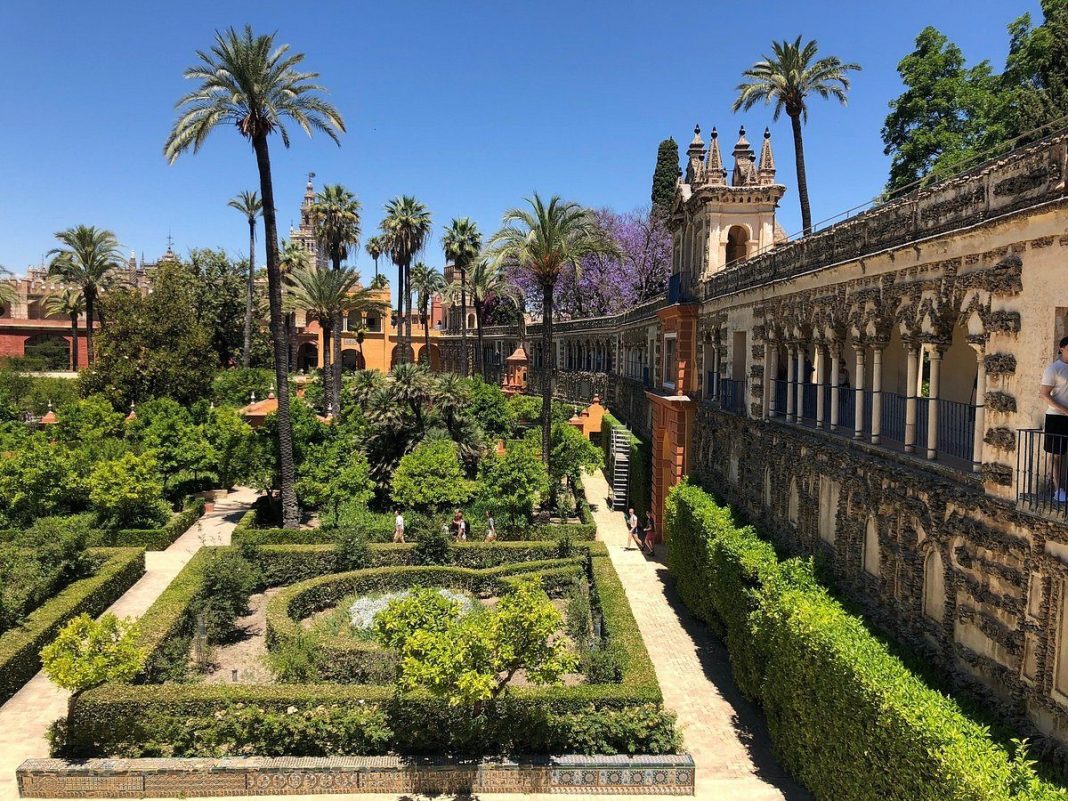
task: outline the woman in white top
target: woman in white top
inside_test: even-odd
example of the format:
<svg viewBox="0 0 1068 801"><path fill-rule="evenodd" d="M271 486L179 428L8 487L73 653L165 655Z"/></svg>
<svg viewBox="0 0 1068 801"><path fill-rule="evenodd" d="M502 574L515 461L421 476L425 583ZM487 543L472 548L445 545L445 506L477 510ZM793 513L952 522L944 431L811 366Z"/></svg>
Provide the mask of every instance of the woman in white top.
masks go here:
<svg viewBox="0 0 1068 801"><path fill-rule="evenodd" d="M495 521L489 509L485 513L486 519L486 529L485 542L492 542L497 540L497 534L495 528Z"/></svg>
<svg viewBox="0 0 1068 801"><path fill-rule="evenodd" d="M393 538L393 543L405 543L404 535L405 521L401 511L399 508L395 510L395 528Z"/></svg>

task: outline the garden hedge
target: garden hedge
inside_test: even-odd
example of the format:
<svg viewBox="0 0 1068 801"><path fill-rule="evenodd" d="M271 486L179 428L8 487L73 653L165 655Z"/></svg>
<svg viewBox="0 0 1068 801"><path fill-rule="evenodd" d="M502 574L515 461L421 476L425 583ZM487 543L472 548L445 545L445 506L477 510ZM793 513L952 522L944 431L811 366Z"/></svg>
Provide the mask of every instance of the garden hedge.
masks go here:
<svg viewBox="0 0 1068 801"><path fill-rule="evenodd" d="M514 688L475 722L468 710L449 708L443 701L418 692L397 696L392 686L347 684L249 685L162 684L106 685L80 694L73 701L57 742L56 754L78 757L139 753L154 755L197 740L193 734L227 716L237 703L271 714L291 710L298 718L334 715L328 710L373 707L382 710L390 728L388 748L403 753L481 752L548 753L570 746L588 752L666 752L679 747L672 716L664 712L655 673L620 582L601 543L575 545L574 554L588 562L594 598L603 618L604 631L621 650L622 680L615 684ZM140 621L138 637L150 656L147 680L165 659L186 659L187 650L170 647L188 634L192 605L209 560L225 549L202 548ZM534 562L544 578L557 569L574 575L575 566L556 567L560 546L557 542L536 543L469 543L451 548L454 563L498 564L508 573L508 560ZM281 558L291 565L302 550L312 564L331 569L327 546L263 546L255 557L265 566ZM409 557L411 546L370 546L374 563ZM289 745L292 755L324 753L322 742L298 740ZM330 748L363 748L357 732L337 734ZM274 747L257 739L257 753ZM333 580L327 569L321 582L326 586ZM158 742L164 731L169 742ZM456 567L427 570L455 571Z"/></svg>
<svg viewBox="0 0 1068 801"><path fill-rule="evenodd" d="M203 514L205 503L204 498L196 498L189 501L182 511L173 515L169 521L161 527L152 529L122 529L115 531L98 530L89 545L107 547L141 547L151 551L161 551L166 549L196 522Z"/></svg>
<svg viewBox="0 0 1068 801"><path fill-rule="evenodd" d="M990 737L988 729L966 716L954 701L926 685L815 580L810 563L795 559L782 561L751 527L739 527L730 510L699 488L683 482L667 498L668 562L682 599L693 612L725 636L734 674L742 691L763 706L775 748L784 766L819 798L840 801L994 800L1064 798L1062 791L1035 778L1020 755L1010 755Z"/></svg>
<svg viewBox="0 0 1068 801"><path fill-rule="evenodd" d="M634 508L640 518L651 508L651 460L650 445L628 431L629 447L629 487L627 505ZM610 455L613 429L625 427L622 422L606 411L602 419L601 442L604 451L606 470L611 463Z"/></svg>
<svg viewBox="0 0 1068 801"><path fill-rule="evenodd" d="M41 667L39 651L53 639L61 627L74 617L84 612L94 617L100 614L129 589L144 573L144 548L94 548L89 551L90 557L101 561L91 575L73 582L28 615L21 624L5 632L0 638L0 702L6 701L26 683Z"/></svg>

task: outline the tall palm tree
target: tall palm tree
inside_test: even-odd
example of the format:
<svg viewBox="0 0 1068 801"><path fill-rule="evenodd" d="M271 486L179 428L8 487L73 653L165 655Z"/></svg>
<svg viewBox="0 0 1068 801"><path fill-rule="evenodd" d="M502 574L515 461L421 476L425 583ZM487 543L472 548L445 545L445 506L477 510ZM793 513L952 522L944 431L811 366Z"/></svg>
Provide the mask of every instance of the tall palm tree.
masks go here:
<svg viewBox="0 0 1068 801"><path fill-rule="evenodd" d="M363 370L366 364L363 351L363 345L368 329L364 322L360 321L350 326L349 330L352 333L357 344L359 356L359 363L356 369Z"/></svg>
<svg viewBox="0 0 1068 801"><path fill-rule="evenodd" d="M451 260L460 274L461 359L460 360L461 372L464 376L468 375L468 365L466 339L467 322L466 301L466 288L467 270L482 250L482 239L476 224L467 217L452 220L443 237L443 247L446 258Z"/></svg>
<svg viewBox="0 0 1068 801"><path fill-rule="evenodd" d="M357 247L361 233L360 204L354 195L339 184L323 186L312 205L311 214L318 241L323 245L335 271L340 270L342 261L348 258L350 247ZM330 374L334 400L339 403L341 390L341 348L342 316L339 310L329 321L336 357L331 359L332 367Z"/></svg>
<svg viewBox="0 0 1068 801"><path fill-rule="evenodd" d="M246 191L240 193L228 202L228 206L236 210L246 218L249 228L249 252L248 273L242 359L242 366L247 369L250 365L251 342L254 298L255 256L255 236L256 218L262 213L262 204L256 191Z"/></svg>
<svg viewBox="0 0 1068 801"><path fill-rule="evenodd" d="M339 111L321 97L322 87L313 82L319 74L297 70L305 55L289 52L289 45L276 46L273 34L256 36L249 25L240 33L233 28L217 33L211 50L197 52L199 62L185 71L185 77L199 84L176 103L179 115L164 147L164 153L171 164L186 151L198 152L212 130L232 124L252 145L259 173L265 233L271 328L274 346L278 409L277 420L283 526L296 529L301 519L294 487L295 471L289 402L287 341L282 306L282 287L275 206L268 139L276 131L287 149L290 143L285 121L292 121L310 136L314 130L324 133L336 143L345 127Z"/></svg>
<svg viewBox="0 0 1068 801"><path fill-rule="evenodd" d="M0 304L14 303L18 296L16 288L10 281L12 274L8 269L0 265Z"/></svg>
<svg viewBox="0 0 1068 801"><path fill-rule="evenodd" d="M378 259L386 249L385 244L385 238L379 234L368 238L365 244L365 251L370 255L374 262L375 275L375 279L379 277L378 264Z"/></svg>
<svg viewBox="0 0 1068 801"><path fill-rule="evenodd" d="M429 333L430 307L434 295L443 291L446 286L441 272L420 262L413 267L411 276L412 288L417 296L417 304L424 330L424 352L426 365L430 367L430 340Z"/></svg>
<svg viewBox="0 0 1068 801"><path fill-rule="evenodd" d="M341 338L329 335L328 322L351 311L367 311L384 312L385 304L373 297L371 290L359 288L359 271L342 268L335 270L311 269L304 265L289 275L290 286L286 296L286 305L290 308L305 310L309 318L318 320L324 327L324 373L331 374L332 365L339 365L341 360ZM334 381L325 382L325 396L331 410L336 414L339 408L340 392L335 388ZM332 348L328 357L327 348Z"/></svg>
<svg viewBox="0 0 1068 801"><path fill-rule="evenodd" d="M386 216L380 225L386 238L386 249L398 270L398 315L401 320L398 339L398 363L407 363L411 343L411 297L410 270L413 258L424 248L431 231L431 215L426 206L411 196L402 196L390 200L385 207Z"/></svg>
<svg viewBox="0 0 1068 801"><path fill-rule="evenodd" d="M407 405L413 414L415 425L415 431L418 437L424 432L424 409L427 403L431 400L435 383L427 368L421 365L405 363L397 365L391 372L389 385L399 403Z"/></svg>
<svg viewBox="0 0 1068 801"><path fill-rule="evenodd" d="M784 109L791 122L795 153L796 171L804 234L810 234L812 227L802 136L802 123L807 121L807 96L814 93L823 98L833 98L845 105L850 82L846 73L862 69L857 63L844 63L834 55L816 60L818 47L815 39L803 44L801 35L794 41L772 42L772 56L766 55L743 73L744 81L737 86L739 94L732 106L734 111L751 109L759 101L775 104L773 119L778 120Z"/></svg>
<svg viewBox="0 0 1068 801"><path fill-rule="evenodd" d="M518 304L519 300L519 292L507 278L505 268L486 259L480 259L471 266L467 278L466 290L470 292L471 301L475 310L477 338L477 367L484 380L488 380L486 371L483 332L483 320L488 303L494 299L503 300ZM448 289L453 297L458 292L463 296L464 290L463 286L455 284Z"/></svg>
<svg viewBox="0 0 1068 801"><path fill-rule="evenodd" d="M552 346L552 325L553 293L559 277L565 268L578 271L581 259L590 255L618 255L618 247L598 224L593 212L575 203L562 201L558 196L553 196L547 206L536 192L533 197L526 200L531 209L517 208L507 211L502 218L502 228L491 238L486 255L494 266L502 269L512 264L530 273L542 289L543 311L542 338L543 366L545 377L542 386L542 456L547 467L550 461L552 384L555 362Z"/></svg>
<svg viewBox="0 0 1068 801"><path fill-rule="evenodd" d="M72 286L67 286L60 291L49 295L45 300L44 307L47 314L67 317L71 324L71 335L70 368L72 372L77 372L79 359L78 336L78 320L80 315L86 311L86 307L84 294L80 288Z"/></svg>
<svg viewBox="0 0 1068 801"><path fill-rule="evenodd" d="M108 285L112 273L122 268L122 260L117 239L113 232L93 226L80 225L56 233L55 237L64 246L50 250L48 255L53 257L49 265L49 275L57 278L69 285L79 287L84 297L87 320L87 358L90 365L94 362L93 325L97 311L96 302L102 289Z"/></svg>

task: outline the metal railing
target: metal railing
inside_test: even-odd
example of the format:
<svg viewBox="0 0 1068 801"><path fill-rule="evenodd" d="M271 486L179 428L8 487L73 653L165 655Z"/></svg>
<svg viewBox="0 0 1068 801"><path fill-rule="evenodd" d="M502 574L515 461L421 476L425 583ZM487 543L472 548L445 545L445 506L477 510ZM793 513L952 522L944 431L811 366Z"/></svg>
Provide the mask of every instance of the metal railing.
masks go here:
<svg viewBox="0 0 1068 801"><path fill-rule="evenodd" d="M1016 479L1015 484L1016 500L1019 507L1034 513L1068 519L1068 497L1065 471L1068 461L1064 456L1068 451L1068 435L1046 434L1041 428L1018 430Z"/></svg>
<svg viewBox="0 0 1068 801"><path fill-rule="evenodd" d="M725 378L721 378L719 382L719 399L720 407L725 411L740 415L745 415L745 381Z"/></svg>

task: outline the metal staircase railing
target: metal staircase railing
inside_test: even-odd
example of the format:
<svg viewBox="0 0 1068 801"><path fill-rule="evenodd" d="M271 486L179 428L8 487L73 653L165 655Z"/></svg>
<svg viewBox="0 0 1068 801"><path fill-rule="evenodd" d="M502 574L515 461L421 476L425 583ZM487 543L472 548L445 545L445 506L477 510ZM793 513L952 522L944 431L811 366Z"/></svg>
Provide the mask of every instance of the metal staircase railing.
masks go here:
<svg viewBox="0 0 1068 801"><path fill-rule="evenodd" d="M630 469L629 456L631 432L627 429L620 426L612 429L612 438L610 452L610 474L612 482L612 508L616 510L624 510L628 504Z"/></svg>

